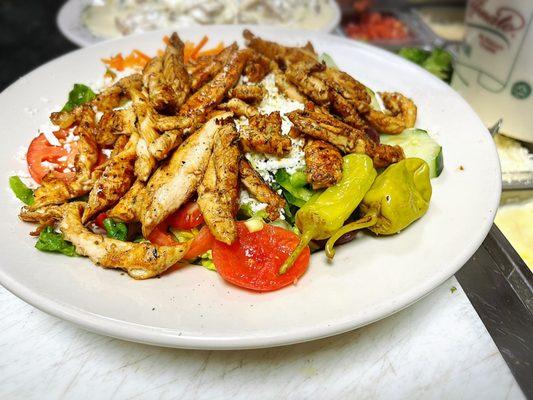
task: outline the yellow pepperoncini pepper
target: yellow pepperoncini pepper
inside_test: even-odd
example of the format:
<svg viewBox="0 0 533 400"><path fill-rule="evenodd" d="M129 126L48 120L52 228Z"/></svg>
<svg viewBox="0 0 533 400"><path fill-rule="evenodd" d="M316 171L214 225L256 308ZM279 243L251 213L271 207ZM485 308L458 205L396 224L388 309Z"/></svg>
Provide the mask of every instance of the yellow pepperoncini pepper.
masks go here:
<svg viewBox="0 0 533 400"><path fill-rule="evenodd" d="M391 165L380 175L376 178L371 188L365 195L360 205L362 217L358 220L344 226L331 236L326 245L326 255L331 259L334 255L334 243L344 234L358 229L367 228L376 234L389 235L397 233L424 215L428 209L432 191L429 175L429 166L425 161L418 158L407 158L395 164Z"/></svg>
<svg viewBox="0 0 533 400"><path fill-rule="evenodd" d="M328 238L342 227L344 223L355 210L374 181L377 174L371 158L363 154L350 154L343 157L342 180L335 185L313 196L296 214L295 219L296 225L302 233L299 244L280 269L279 273L283 275L294 262L303 249L314 239L319 240Z"/></svg>

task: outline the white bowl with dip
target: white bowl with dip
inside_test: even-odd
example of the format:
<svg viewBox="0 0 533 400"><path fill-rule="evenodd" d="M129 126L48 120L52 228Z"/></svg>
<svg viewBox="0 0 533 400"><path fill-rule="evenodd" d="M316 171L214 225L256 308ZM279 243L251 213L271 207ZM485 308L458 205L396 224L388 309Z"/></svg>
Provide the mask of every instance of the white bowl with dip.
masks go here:
<svg viewBox="0 0 533 400"><path fill-rule="evenodd" d="M332 31L339 25L341 18L341 10L335 0L272 0L262 1L263 6L258 7L255 0L228 1L224 0L209 0L201 2L194 0L161 0L143 1L143 5L135 5L139 0L68 0L62 7L57 16L57 25L64 36L74 43L82 47L88 46L105 40L158 29L187 27L196 25L225 24L279 25L285 28L304 29L327 33ZM237 10L237 3L240 3L240 11Z"/></svg>

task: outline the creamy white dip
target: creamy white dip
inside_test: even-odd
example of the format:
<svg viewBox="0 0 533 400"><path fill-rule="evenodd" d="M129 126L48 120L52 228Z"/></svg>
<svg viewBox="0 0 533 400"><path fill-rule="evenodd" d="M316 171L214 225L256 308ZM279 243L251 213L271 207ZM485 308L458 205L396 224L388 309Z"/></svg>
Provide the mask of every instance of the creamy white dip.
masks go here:
<svg viewBox="0 0 533 400"><path fill-rule="evenodd" d="M189 26L200 24L255 24L280 25L313 30L320 30L332 22L336 15L336 8L330 0L211 0L94 0L92 5L86 8L82 16L83 22L93 35L103 38L108 38L164 28Z"/></svg>

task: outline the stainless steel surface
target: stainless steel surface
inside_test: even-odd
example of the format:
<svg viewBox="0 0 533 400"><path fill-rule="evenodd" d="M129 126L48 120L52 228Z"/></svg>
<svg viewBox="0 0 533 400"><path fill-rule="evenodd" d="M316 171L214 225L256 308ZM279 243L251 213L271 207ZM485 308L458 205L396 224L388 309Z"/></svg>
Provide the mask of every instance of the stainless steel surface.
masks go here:
<svg viewBox="0 0 533 400"><path fill-rule="evenodd" d="M533 274L496 226L494 225L480 248L475 254L455 276L465 291L475 309L501 353L525 395L529 398L533 397Z"/></svg>

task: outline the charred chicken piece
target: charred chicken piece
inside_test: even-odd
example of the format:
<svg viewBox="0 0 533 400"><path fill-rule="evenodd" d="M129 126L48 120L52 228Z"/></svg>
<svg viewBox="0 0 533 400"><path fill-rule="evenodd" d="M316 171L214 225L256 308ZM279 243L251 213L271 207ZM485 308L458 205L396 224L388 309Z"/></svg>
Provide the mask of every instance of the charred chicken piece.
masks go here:
<svg viewBox="0 0 533 400"><path fill-rule="evenodd" d="M238 135L233 122L227 121L218 131L212 155L202 181L198 188L198 204L202 212L205 221L214 237L218 240L228 244L233 243L237 237L235 218L236 211L238 207L239 186L238 179L238 165L240 153L237 144Z"/></svg>
<svg viewBox="0 0 533 400"><path fill-rule="evenodd" d="M279 210L285 207L286 201L268 185L254 168L250 165L249 161L244 158L241 158L239 164L239 176L243 185L250 194L253 197L259 201L267 204L266 210L270 220L274 221L278 219L280 215Z"/></svg>
<svg viewBox="0 0 533 400"><path fill-rule="evenodd" d="M288 117L298 130L316 139L323 140L332 144L345 153L362 153L366 154L372 158L376 168L381 168L397 162L404 158L403 150L398 146L382 145L378 144L368 137L364 131L358 130L348 125L337 119L323 110L297 110L287 114Z"/></svg>
<svg viewBox="0 0 533 400"><path fill-rule="evenodd" d="M147 279L159 275L180 260L185 254L188 248L188 244L177 243L173 246L159 246L148 243L140 243L126 242L105 237L91 232L82 224L81 217L82 207L75 203L68 203L65 207L63 216L59 224L59 228L65 239L73 243L77 253L88 257L96 264L105 268L118 268L124 270L134 279Z"/></svg>
<svg viewBox="0 0 533 400"><path fill-rule="evenodd" d="M103 112L110 111L119 106L125 101L129 99L129 94L130 90L141 90L143 82L142 81L142 74L132 74L121 79L111 86L107 88L96 96L96 97L91 103L96 106L99 111Z"/></svg>
<svg viewBox="0 0 533 400"><path fill-rule="evenodd" d="M291 139L281 133L282 120L279 112L273 112L269 115L259 114L250 118L248 126L241 126L240 139L243 149L248 152L255 152L275 155L279 157L285 156L291 151L292 145Z"/></svg>
<svg viewBox="0 0 533 400"><path fill-rule="evenodd" d="M130 188L134 180L134 166L136 155L136 148L139 134L135 133L128 138L130 139L123 150L109 159L106 166L101 175L96 181L89 195L89 199L82 216L82 222L85 223L98 213L107 209L115 205Z"/></svg>
<svg viewBox="0 0 533 400"><path fill-rule="evenodd" d="M148 93L149 100L155 110L160 113L171 115L176 114L188 95L191 87L189 75L185 67L183 60L183 54L184 44L176 33L173 33L169 39L165 52L162 56L155 57L150 60L143 71L143 84Z"/></svg>
<svg viewBox="0 0 533 400"><path fill-rule="evenodd" d="M315 190L329 187L334 185L339 182L342 177L342 156L339 150L334 146L322 140L308 140L304 148L307 177L307 181Z"/></svg>
<svg viewBox="0 0 533 400"><path fill-rule="evenodd" d="M200 57L192 67L190 71L191 77L191 91L194 92L201 88L206 83L215 77L227 63L231 54L238 50L238 44L234 43L225 48L217 55Z"/></svg>
<svg viewBox="0 0 533 400"><path fill-rule="evenodd" d="M233 98L225 103L221 103L218 107L219 109L233 112L236 116L240 117L244 116L250 118L259 114L259 113L256 107L252 106L237 98Z"/></svg>
<svg viewBox="0 0 533 400"><path fill-rule="evenodd" d="M244 75L248 78L249 82L257 83L263 80L266 75L272 70L271 60L266 57L255 51L251 51L249 59L244 69Z"/></svg>
<svg viewBox="0 0 533 400"><path fill-rule="evenodd" d="M211 111L215 109L222 100L230 88L232 88L238 81L249 55L248 52L239 50L231 53L226 64L218 74L214 78L195 93L189 97L179 112L179 116L193 119L199 121L205 121ZM179 133L175 131L168 131L159 137L150 148L150 152L154 155L157 154L159 159L163 158L174 148L175 148L180 137Z"/></svg>
<svg viewBox="0 0 533 400"><path fill-rule="evenodd" d="M252 104L261 102L261 101L266 94L266 90L262 86L256 85L238 85L228 91L228 97L232 98L236 98L248 103Z"/></svg>

